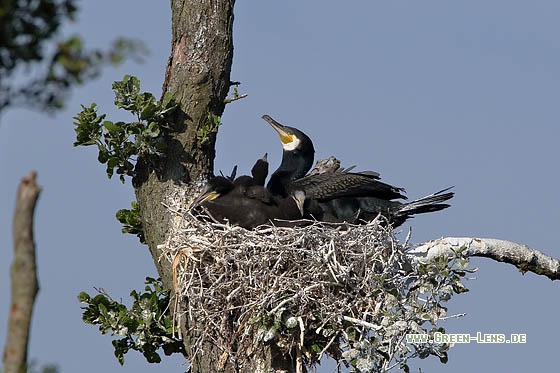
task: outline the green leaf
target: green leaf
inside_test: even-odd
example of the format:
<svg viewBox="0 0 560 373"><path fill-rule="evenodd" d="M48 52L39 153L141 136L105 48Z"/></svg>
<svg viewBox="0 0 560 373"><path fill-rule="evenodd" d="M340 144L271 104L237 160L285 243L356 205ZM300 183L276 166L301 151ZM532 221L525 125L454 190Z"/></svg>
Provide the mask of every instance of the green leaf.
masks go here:
<svg viewBox="0 0 560 373"><path fill-rule="evenodd" d="M313 344L311 347L311 350L315 353L317 354L321 352L322 351L322 347L321 346L317 344Z"/></svg>
<svg viewBox="0 0 560 373"><path fill-rule="evenodd" d="M79 302L84 303L89 303L89 302L91 298L86 292L80 292L78 296L78 298Z"/></svg>
<svg viewBox="0 0 560 373"><path fill-rule="evenodd" d="M111 133L116 133L122 130L122 124L124 123L120 122L114 123L110 121L105 121L104 120L103 125L108 132Z"/></svg>
<svg viewBox="0 0 560 373"><path fill-rule="evenodd" d="M98 157L98 161L103 164L105 164L108 160L110 155L109 154L109 153L105 148L101 147L99 149Z"/></svg>
<svg viewBox="0 0 560 373"><path fill-rule="evenodd" d="M106 171L106 173L109 179L111 179L113 175L114 171L112 167L107 166Z"/></svg>
<svg viewBox="0 0 560 373"><path fill-rule="evenodd" d="M176 103L174 98L172 94L170 92L166 92L164 95L161 105L164 109L163 113L164 112L166 112L176 107Z"/></svg>
<svg viewBox="0 0 560 373"><path fill-rule="evenodd" d="M113 340L112 343L114 347L114 354L118 361L119 361L120 365L124 365L124 354L126 354L129 350L127 341L126 337L122 339L118 340Z"/></svg>
<svg viewBox="0 0 560 373"><path fill-rule="evenodd" d="M74 118L74 122L76 135L76 141L74 142L74 146L83 146L94 145L100 138L102 133L101 122L105 117L105 114L98 116L96 110L96 104L92 103L90 107L86 107L82 105L82 111Z"/></svg>
<svg viewBox="0 0 560 373"><path fill-rule="evenodd" d="M152 119L157 110L157 106L152 102L149 102L144 105L146 106L141 107L140 119L143 120L147 121Z"/></svg>
<svg viewBox="0 0 560 373"><path fill-rule="evenodd" d="M120 163L120 159L116 156L110 156L107 162L107 166L111 168L116 168L119 164Z"/></svg>
<svg viewBox="0 0 560 373"><path fill-rule="evenodd" d="M150 123L144 132L145 136L154 138L160 135L160 129L157 123L155 122L150 122Z"/></svg>

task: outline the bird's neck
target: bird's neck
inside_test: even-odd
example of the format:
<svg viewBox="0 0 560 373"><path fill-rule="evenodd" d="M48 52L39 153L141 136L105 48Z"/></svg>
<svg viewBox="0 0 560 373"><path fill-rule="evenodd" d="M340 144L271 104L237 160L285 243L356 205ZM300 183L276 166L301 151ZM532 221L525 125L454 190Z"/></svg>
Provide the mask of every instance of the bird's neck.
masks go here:
<svg viewBox="0 0 560 373"><path fill-rule="evenodd" d="M286 196L288 193L288 186L291 181L304 177L311 167L313 160L313 155L309 160L308 157L295 156L290 152L284 151L281 164L277 170L272 175L266 187L274 194L278 194Z"/></svg>
<svg viewBox="0 0 560 373"><path fill-rule="evenodd" d="M279 169L274 172L271 177L267 185L267 189L269 189L272 194L286 196L288 192L287 193L287 188L290 181L295 180L292 177L293 172L287 170L283 170L279 168Z"/></svg>

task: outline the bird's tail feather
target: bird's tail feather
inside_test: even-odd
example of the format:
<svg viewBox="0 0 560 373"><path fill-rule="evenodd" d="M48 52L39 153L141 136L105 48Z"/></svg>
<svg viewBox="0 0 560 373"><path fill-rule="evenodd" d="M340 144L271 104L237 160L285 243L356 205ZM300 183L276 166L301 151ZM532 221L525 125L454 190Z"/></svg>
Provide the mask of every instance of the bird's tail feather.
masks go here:
<svg viewBox="0 0 560 373"><path fill-rule="evenodd" d="M410 202L403 205L403 207L399 210L398 214L401 215L407 215L407 216L416 214L439 211L446 208L451 206L449 204L441 203L450 199L454 196L454 192L446 192L454 187L449 187L447 188L427 196Z"/></svg>

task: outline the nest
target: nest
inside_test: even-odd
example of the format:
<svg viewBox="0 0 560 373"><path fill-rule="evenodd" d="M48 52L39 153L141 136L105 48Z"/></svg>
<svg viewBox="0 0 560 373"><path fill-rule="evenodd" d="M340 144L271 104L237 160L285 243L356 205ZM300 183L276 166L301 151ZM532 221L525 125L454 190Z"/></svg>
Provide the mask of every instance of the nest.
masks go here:
<svg viewBox="0 0 560 373"><path fill-rule="evenodd" d="M415 307L404 304L402 290L415 279L403 248L398 244L392 229L383 227L379 218L364 225L331 224L310 221L306 226L291 228L265 226L252 230L215 222L202 221L185 210L174 210L176 218L174 232L163 247L163 259L173 263L175 292L177 297L175 315L176 325L185 322L188 327L205 326L197 329L197 339L192 347L199 347L208 342L218 346L223 350L223 365L227 360L236 363L243 353L247 358L262 344L274 343L286 353L297 352L308 365L318 361L325 353L336 359L356 362L358 357L367 357L368 364L374 364L376 360L391 361L397 350L383 349L383 343L376 347L376 353L370 348L372 334L377 334L387 346L403 340L406 332L426 333L407 313ZM397 319L404 323L399 326Z"/></svg>

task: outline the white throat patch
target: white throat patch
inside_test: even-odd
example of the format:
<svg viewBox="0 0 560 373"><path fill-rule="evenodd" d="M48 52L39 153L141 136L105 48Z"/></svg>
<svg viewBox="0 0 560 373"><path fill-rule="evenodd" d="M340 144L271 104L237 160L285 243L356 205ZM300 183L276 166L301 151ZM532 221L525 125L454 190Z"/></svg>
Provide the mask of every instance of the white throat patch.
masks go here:
<svg viewBox="0 0 560 373"><path fill-rule="evenodd" d="M288 143L283 144L283 149L287 151L292 151L296 149L299 146L300 142L300 141L296 136L292 135L292 141Z"/></svg>

